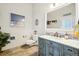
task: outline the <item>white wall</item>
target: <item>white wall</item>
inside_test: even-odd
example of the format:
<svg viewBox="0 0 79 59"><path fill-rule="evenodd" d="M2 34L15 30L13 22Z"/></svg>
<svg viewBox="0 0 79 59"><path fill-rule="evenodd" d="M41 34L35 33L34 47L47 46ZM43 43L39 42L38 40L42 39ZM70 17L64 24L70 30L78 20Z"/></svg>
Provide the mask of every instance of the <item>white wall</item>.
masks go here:
<svg viewBox="0 0 79 59"><path fill-rule="evenodd" d="M8 32L12 35L14 35L16 39L15 40L11 40L11 43L4 47L3 50L4 50L16 47L17 46L19 46L25 43L26 40L29 39L30 36L32 32L32 26L33 28L32 23L33 23L32 16L32 4L0 4L0 25L2 28L3 33L4 32ZM11 27L10 24L10 13L14 13L19 14L25 16L25 26L23 27ZM26 35L26 39L23 39L23 35Z"/></svg>
<svg viewBox="0 0 79 59"><path fill-rule="evenodd" d="M36 27L34 23L34 30L37 30L37 33L40 34L44 34L45 32L45 14L49 9L50 11L50 4L46 3L42 4L44 3L36 3L38 4L33 4L33 19L35 23L35 19L38 19L39 21L39 25L37 26Z"/></svg>

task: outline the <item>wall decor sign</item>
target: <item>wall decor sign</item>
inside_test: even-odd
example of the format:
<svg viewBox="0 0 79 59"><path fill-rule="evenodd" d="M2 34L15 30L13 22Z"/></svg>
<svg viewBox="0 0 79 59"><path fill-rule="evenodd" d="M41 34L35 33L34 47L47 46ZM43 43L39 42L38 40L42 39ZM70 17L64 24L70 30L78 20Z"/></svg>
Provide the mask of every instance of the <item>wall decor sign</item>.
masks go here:
<svg viewBox="0 0 79 59"><path fill-rule="evenodd" d="M25 18L25 16L13 13L10 14L11 18L11 22L10 25L13 26L24 26Z"/></svg>

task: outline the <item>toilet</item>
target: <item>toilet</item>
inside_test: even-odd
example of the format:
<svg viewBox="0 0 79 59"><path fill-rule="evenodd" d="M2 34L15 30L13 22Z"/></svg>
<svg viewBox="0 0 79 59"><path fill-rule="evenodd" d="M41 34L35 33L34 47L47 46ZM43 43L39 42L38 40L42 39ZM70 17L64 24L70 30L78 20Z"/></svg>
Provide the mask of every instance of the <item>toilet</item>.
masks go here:
<svg viewBox="0 0 79 59"><path fill-rule="evenodd" d="M29 45L38 45L38 35L34 35L33 34L32 39L26 40L26 44Z"/></svg>

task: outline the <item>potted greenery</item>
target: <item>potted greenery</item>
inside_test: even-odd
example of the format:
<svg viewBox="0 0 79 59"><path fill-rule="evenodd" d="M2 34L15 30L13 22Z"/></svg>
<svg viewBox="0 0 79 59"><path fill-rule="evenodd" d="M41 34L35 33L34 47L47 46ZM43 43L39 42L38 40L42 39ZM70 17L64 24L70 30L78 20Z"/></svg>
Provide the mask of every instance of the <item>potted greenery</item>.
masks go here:
<svg viewBox="0 0 79 59"><path fill-rule="evenodd" d="M6 44L10 43L8 40L10 36L10 34L8 33L3 33L1 30L0 33L0 53L2 51L2 47L6 46Z"/></svg>

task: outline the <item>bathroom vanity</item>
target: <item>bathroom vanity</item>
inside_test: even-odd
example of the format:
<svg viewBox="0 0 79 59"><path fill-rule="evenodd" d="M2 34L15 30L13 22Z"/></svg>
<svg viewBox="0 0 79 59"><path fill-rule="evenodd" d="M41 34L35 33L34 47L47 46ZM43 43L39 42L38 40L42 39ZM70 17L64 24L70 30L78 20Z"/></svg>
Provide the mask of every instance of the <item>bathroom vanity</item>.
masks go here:
<svg viewBox="0 0 79 59"><path fill-rule="evenodd" d="M43 35L38 37L39 47L39 56L78 56L79 54L79 41L78 40L68 39L56 37L47 35Z"/></svg>

